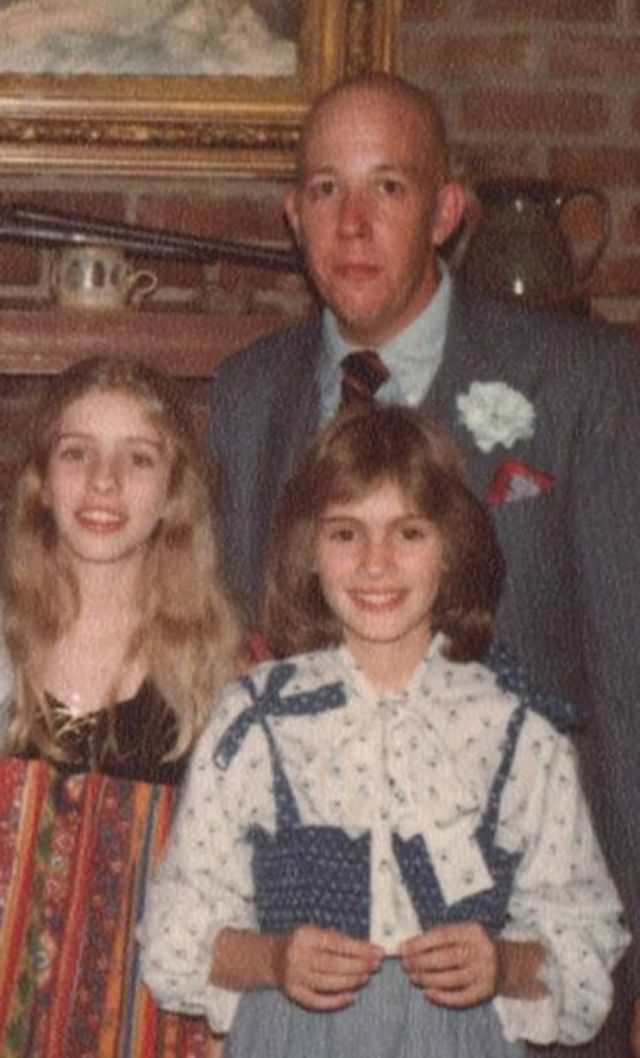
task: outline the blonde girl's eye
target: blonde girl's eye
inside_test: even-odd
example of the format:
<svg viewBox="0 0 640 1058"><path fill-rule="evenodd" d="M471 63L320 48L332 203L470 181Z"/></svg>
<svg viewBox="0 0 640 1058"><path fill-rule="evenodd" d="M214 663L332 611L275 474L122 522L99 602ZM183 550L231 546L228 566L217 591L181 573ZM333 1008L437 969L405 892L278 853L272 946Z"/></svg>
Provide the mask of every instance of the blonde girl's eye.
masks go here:
<svg viewBox="0 0 640 1058"><path fill-rule="evenodd" d="M339 527L335 527L330 534L330 539L337 542L344 543L351 542L355 537L355 532L352 527L344 526Z"/></svg>
<svg viewBox="0 0 640 1058"><path fill-rule="evenodd" d="M90 451L88 446L73 442L73 443L63 444L59 449L57 454L59 460L68 463L79 463L84 461L90 456Z"/></svg>

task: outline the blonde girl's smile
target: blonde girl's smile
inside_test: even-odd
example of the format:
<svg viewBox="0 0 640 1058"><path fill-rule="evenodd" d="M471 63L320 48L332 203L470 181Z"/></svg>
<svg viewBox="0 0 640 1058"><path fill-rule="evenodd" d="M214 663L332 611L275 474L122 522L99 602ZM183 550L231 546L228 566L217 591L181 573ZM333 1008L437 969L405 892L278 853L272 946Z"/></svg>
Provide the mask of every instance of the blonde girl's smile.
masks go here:
<svg viewBox="0 0 640 1058"><path fill-rule="evenodd" d="M91 531L101 532L108 532L115 531L121 527L126 521L124 515L114 513L111 509L82 509L78 511L77 516L78 521L86 528Z"/></svg>

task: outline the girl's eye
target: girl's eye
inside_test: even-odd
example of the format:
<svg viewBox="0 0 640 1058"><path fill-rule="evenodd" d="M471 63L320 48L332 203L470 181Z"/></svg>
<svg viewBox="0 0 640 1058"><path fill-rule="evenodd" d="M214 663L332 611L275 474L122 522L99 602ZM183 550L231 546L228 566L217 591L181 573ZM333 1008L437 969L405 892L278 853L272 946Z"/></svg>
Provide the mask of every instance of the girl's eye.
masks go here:
<svg viewBox="0 0 640 1058"><path fill-rule="evenodd" d="M427 539L429 532L429 527L418 524L409 524L401 527L401 535L403 539L411 542L416 541L421 541Z"/></svg>
<svg viewBox="0 0 640 1058"><path fill-rule="evenodd" d="M133 451L130 458L133 465L137 468L151 468L155 466L155 460L152 454L145 451Z"/></svg>
<svg viewBox="0 0 640 1058"><path fill-rule="evenodd" d="M339 523L330 520L321 526L321 535L326 541L338 543L345 543L354 540L356 535L356 530L352 525Z"/></svg>
<svg viewBox="0 0 640 1058"><path fill-rule="evenodd" d="M80 445L74 445L63 446L59 451L58 456L60 460L67 462L81 462L87 457L89 453L88 449Z"/></svg>
<svg viewBox="0 0 640 1058"><path fill-rule="evenodd" d="M333 530L330 535L330 539L342 542L348 542L354 539L355 534L353 529L346 527L341 527Z"/></svg>

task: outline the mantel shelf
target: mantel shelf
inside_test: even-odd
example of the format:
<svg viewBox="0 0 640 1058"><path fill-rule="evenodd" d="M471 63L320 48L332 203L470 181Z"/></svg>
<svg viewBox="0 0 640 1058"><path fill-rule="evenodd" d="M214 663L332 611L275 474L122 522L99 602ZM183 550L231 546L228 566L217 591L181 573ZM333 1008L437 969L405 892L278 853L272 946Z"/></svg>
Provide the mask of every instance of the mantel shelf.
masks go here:
<svg viewBox="0 0 640 1058"><path fill-rule="evenodd" d="M55 307L38 309L0 309L0 374L37 375L56 373L78 360L90 355L116 354L142 358L177 376L191 378L211 376L222 359L256 339L282 326L285 321L281 313L269 312L240 315L228 312L141 311L130 309L94 310Z"/></svg>
<svg viewBox="0 0 640 1058"><path fill-rule="evenodd" d="M273 311L247 314L219 311L200 313L168 309L151 311L127 309L93 310L53 307L0 309L0 375L43 375L56 373L78 360L90 355L115 354L141 358L178 377L191 378L209 378L223 359L258 338L272 332L288 322L282 313ZM640 323L624 326L632 339L640 348Z"/></svg>

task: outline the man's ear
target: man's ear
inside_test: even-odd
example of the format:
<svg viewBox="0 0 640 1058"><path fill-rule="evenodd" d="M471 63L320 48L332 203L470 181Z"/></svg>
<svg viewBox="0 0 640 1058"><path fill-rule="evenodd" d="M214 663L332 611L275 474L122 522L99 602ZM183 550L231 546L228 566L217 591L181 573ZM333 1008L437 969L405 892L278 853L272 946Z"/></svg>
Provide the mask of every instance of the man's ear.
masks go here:
<svg viewBox="0 0 640 1058"><path fill-rule="evenodd" d="M439 190L434 220L432 240L435 246L441 246L456 229L463 219L466 206L466 193L462 184L456 181L449 181Z"/></svg>
<svg viewBox="0 0 640 1058"><path fill-rule="evenodd" d="M298 190L294 187L287 190L285 194L283 203L284 211L287 221L295 239L299 245L301 241L300 234L300 222L298 200Z"/></svg>

